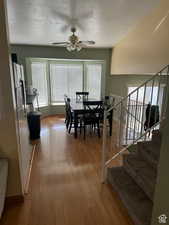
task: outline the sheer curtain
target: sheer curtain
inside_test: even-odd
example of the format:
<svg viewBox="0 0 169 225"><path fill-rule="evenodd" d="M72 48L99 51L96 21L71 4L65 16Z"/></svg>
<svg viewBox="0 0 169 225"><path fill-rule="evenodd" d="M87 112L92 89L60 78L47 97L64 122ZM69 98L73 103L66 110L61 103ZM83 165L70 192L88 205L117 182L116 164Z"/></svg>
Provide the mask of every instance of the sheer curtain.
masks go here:
<svg viewBox="0 0 169 225"><path fill-rule="evenodd" d="M46 62L32 62L31 64L32 82L32 87L37 89L39 96L38 94L39 105L40 107L47 106L48 104L48 95L47 78L46 68L47 66Z"/></svg>

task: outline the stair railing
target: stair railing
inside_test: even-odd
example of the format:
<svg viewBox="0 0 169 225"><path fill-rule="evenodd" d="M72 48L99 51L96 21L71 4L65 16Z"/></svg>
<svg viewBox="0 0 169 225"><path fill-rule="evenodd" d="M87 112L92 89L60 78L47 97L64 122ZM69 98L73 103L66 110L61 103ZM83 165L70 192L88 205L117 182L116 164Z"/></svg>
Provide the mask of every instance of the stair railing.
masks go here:
<svg viewBox="0 0 169 225"><path fill-rule="evenodd" d="M135 144L139 141L151 140L151 131L155 129L159 129L162 122L165 118L167 105L169 81L169 65L168 65L155 75L141 85L133 91L127 96L123 98L114 96L114 104L109 109L105 109L104 114L103 134L102 153L102 181L104 182L106 178L107 170L108 166L120 155L129 149L129 147ZM112 134L110 137L108 130L108 118L112 115L112 126ZM150 106L155 106L155 112L151 111L153 107L148 108L148 104ZM153 121L151 115L154 113Z"/></svg>

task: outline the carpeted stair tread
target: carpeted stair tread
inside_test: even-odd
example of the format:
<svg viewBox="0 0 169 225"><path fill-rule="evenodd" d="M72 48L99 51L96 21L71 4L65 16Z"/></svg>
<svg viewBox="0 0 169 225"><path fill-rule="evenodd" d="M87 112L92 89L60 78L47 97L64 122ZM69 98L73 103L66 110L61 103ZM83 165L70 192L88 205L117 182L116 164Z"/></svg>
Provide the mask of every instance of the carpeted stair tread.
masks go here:
<svg viewBox="0 0 169 225"><path fill-rule="evenodd" d="M156 178L157 176L155 170L150 167L148 163L144 160L141 158L140 158L138 154L131 154L129 155L125 155L123 156L124 162L124 168L126 171L135 181L143 190L148 197L153 201L154 191L156 182Z"/></svg>
<svg viewBox="0 0 169 225"><path fill-rule="evenodd" d="M154 137L161 138L161 134L160 130L153 130L152 133L152 137Z"/></svg>
<svg viewBox="0 0 169 225"><path fill-rule="evenodd" d="M159 143L159 145L152 142L153 141L148 141L146 142L139 142L138 144L145 148L150 150L152 154L158 158L159 158L160 152L160 147L161 147Z"/></svg>
<svg viewBox="0 0 169 225"><path fill-rule="evenodd" d="M125 170L124 167L114 167L109 169L108 170L108 181L113 187L116 192L118 192L120 198L128 210L128 212L131 217L136 225L150 225L152 210L152 203L148 198L144 192L129 175Z"/></svg>
<svg viewBox="0 0 169 225"><path fill-rule="evenodd" d="M155 144L161 144L161 142L162 136L160 131L159 130L155 130L153 131L152 132L152 142Z"/></svg>
<svg viewBox="0 0 169 225"><path fill-rule="evenodd" d="M8 163L7 159L0 158L0 217L1 219L3 208L4 208L4 204L6 192L7 183L8 169Z"/></svg>
<svg viewBox="0 0 169 225"><path fill-rule="evenodd" d="M154 135L161 135L161 133L159 129L155 130L153 130L152 133Z"/></svg>
<svg viewBox="0 0 169 225"><path fill-rule="evenodd" d="M138 152L140 156L150 164L150 166L151 166L155 169L157 169L158 161L159 161L160 151L160 146L158 145L152 144L152 141L151 143L139 142L138 145Z"/></svg>
<svg viewBox="0 0 169 225"><path fill-rule="evenodd" d="M136 153L137 151L137 144L134 144L132 145L127 148L130 153Z"/></svg>

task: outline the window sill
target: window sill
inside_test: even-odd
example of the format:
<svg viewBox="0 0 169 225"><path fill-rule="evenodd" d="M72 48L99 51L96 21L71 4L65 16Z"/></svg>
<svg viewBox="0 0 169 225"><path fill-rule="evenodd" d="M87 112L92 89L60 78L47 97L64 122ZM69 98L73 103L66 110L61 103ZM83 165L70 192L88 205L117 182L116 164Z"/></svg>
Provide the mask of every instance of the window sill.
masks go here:
<svg viewBox="0 0 169 225"><path fill-rule="evenodd" d="M64 106L66 104L64 103L52 103L51 106Z"/></svg>
<svg viewBox="0 0 169 225"><path fill-rule="evenodd" d="M48 105L40 105L39 108L48 108L50 106ZM35 105L35 109L38 109L37 105L36 107Z"/></svg>

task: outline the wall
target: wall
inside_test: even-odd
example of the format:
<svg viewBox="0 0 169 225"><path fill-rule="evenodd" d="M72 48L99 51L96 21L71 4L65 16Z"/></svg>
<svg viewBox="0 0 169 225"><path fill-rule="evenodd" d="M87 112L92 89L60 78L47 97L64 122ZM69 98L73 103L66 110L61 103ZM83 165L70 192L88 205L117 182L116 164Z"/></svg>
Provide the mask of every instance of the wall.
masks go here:
<svg viewBox="0 0 169 225"><path fill-rule="evenodd" d="M152 77L151 75L140 75L136 74L138 75L111 75L108 77L107 86L107 90L110 95L111 93L117 95L124 97L128 94L127 87L130 86L138 87L139 86L146 81Z"/></svg>
<svg viewBox="0 0 169 225"><path fill-rule="evenodd" d="M168 27L169 27L169 0L161 0L159 6L155 9L138 24L137 27L115 46L112 53L112 57L111 74L153 74L157 72L162 69L165 65L169 64L169 31Z"/></svg>
<svg viewBox="0 0 169 225"><path fill-rule="evenodd" d="M155 10L140 23L140 25L117 45L114 48L112 54L112 59L111 74L114 74L109 80L109 91L115 92L123 95L126 91L124 90L127 84L132 83L136 83L141 82L150 77L145 75L148 74L154 74L159 71L163 67L169 63L169 18L169 0L160 0L160 7ZM163 136L159 166L158 171L158 176L156 188L152 220L152 225L160 224L158 220L159 216L164 214L167 216L167 220L166 224L169 224L169 200L168 196L169 184L168 173L169 169L169 165L168 161L169 157L169 140L168 136L169 130L169 115L165 122L166 125L164 129ZM169 114L169 100L168 102L167 116ZM135 76L130 74L137 74ZM138 74L145 74L144 76Z"/></svg>
<svg viewBox="0 0 169 225"><path fill-rule="evenodd" d="M18 195L22 194L21 187L21 183L19 167L18 150L17 136L16 129L16 121L14 104L13 97L12 75L10 58L9 57L9 51L7 30L6 25L6 21L4 1L2 0L0 3L0 60L0 69L1 67L0 74L0 126L1 130L0 135L0 157L5 157L9 159L9 173L8 180L7 195L9 196Z"/></svg>
<svg viewBox="0 0 169 225"><path fill-rule="evenodd" d="M160 158L158 172L158 176L155 194L154 203L153 216L151 225L156 225L160 224L158 220L158 218L159 216L164 214L167 216L167 220L166 224L169 224L169 200L168 196L169 184L169 176L168 178L169 164L168 162L169 158L169 140L168 136L169 132L169 99L168 97L167 112L166 114L167 116L165 123L165 126L163 131L163 135L162 142Z"/></svg>
<svg viewBox="0 0 169 225"><path fill-rule="evenodd" d="M17 54L19 63L23 64L25 68L26 68L26 58L31 57L36 58L47 58L68 59L79 59L100 60L104 60L106 64L106 71L105 76L102 80L102 93L106 93L107 88L107 78L109 77L110 73L110 68L111 52L112 50L108 48L107 49L97 48L89 48L83 49L79 52L76 52L72 53L67 51L66 48L61 47L45 46L39 46L19 45L11 45L11 52ZM55 106L50 108L50 114L55 114L64 113L64 106ZM48 115L49 114L49 110L43 107L42 111L44 115ZM28 78L29 74L26 74L26 75ZM26 69L25 70L25 74L26 73Z"/></svg>

